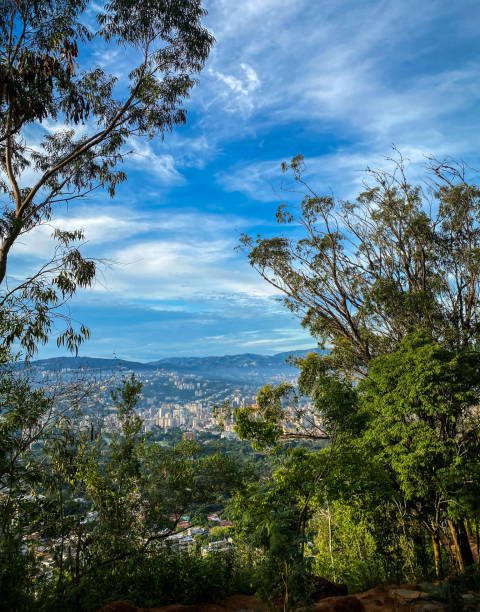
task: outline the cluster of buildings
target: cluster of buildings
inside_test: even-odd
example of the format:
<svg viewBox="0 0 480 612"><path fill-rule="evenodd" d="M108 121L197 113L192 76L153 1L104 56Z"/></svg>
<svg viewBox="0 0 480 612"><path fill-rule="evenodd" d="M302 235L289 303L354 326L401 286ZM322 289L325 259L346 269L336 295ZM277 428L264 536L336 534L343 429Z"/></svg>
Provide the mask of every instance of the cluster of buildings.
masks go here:
<svg viewBox="0 0 480 612"><path fill-rule="evenodd" d="M212 413L214 405L220 406L227 400L232 407L249 405L255 401L259 383L234 384L228 381L208 380L194 374L179 374L162 370L146 371L121 371L121 377L118 372L80 371L77 379L74 370L64 369L57 372L40 372L41 386L54 386L57 380L62 379L61 388L71 390L63 396L57 395L59 406L73 405L72 399L76 393L80 399L79 403L83 417L82 425L89 427L93 423L96 431L100 430L108 432L117 430L119 425L114 405L109 390L120 385L123 377L128 379L133 372L137 380L142 383L142 389L136 409L143 422L145 432L157 428L164 432L177 428L187 431L215 431L218 425Z"/></svg>
<svg viewBox="0 0 480 612"><path fill-rule="evenodd" d="M206 516L209 526L194 526L190 524L190 516L182 516L176 521L171 517L177 525L173 531L168 529L163 530L164 539L160 541L160 545L173 551L190 552L198 549L203 556L216 552L225 552L232 549L235 541L231 535L225 535L225 531L232 527L232 522L221 519L216 513L211 513ZM23 553L32 552L39 562L44 574L52 576L55 565L55 557L62 555L65 561L75 553L80 539L79 533L73 531L62 538L53 539L43 536L38 532L34 532L24 537ZM81 525L93 525L98 518L98 513L94 511L89 511L80 522ZM215 526L224 528L220 534L215 535ZM87 501L82 498L77 501L86 503Z"/></svg>
<svg viewBox="0 0 480 612"><path fill-rule="evenodd" d="M81 409L83 416L83 425L87 427L93 426L96 431L112 432L118 430L119 424L115 408L110 395L110 390L120 384L123 378L129 378L132 372L142 385L142 389L137 406L137 411L143 422L144 430L148 432L157 429L164 433L176 428L186 431L218 432L218 422L213 413L214 406L220 407L227 401L231 408L255 405L258 390L262 383L257 379L247 382L232 382L228 380L211 380L197 374L173 372L161 369L149 370L124 370L120 371L78 370L64 368L54 374L75 383L81 398ZM286 427L293 430L298 425L298 407L287 407ZM225 423L223 435L233 435L235 422L231 419ZM306 416L303 425L306 429L320 427L320 423L308 421ZM301 406L305 414L312 413L310 405L306 404ZM44 385L51 372L40 372ZM72 396L66 395L65 402L71 404ZM279 375L277 383L285 377Z"/></svg>
<svg viewBox="0 0 480 612"><path fill-rule="evenodd" d="M210 397L209 399L178 403L163 402L158 405L153 404L139 413L142 418L145 430L150 432L155 426L166 432L173 428L179 428L186 431L215 431L219 428L217 421L213 415L213 408L215 404ZM255 402L255 395L248 395L242 396L236 395L232 395L223 399L228 401L232 407L243 407ZM226 431L233 431L233 422L227 426Z"/></svg>
<svg viewBox="0 0 480 612"><path fill-rule="evenodd" d="M225 552L233 548L234 538L230 536L225 536L225 533L216 536L211 534L211 527L202 527L190 526L190 516L182 516L180 521L177 524L178 531L166 537L163 542L164 546L177 550L186 551L191 551L198 548L203 556L213 552ZM228 529L232 527L231 521L221 520L216 513L211 513L207 515L207 519L210 525L219 526Z"/></svg>

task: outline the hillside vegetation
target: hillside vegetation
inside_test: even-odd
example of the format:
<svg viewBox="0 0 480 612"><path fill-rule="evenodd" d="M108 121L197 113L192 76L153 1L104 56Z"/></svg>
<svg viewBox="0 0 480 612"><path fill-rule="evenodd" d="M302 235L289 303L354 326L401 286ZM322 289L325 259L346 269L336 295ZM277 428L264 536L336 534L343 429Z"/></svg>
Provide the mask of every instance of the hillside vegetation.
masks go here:
<svg viewBox="0 0 480 612"><path fill-rule="evenodd" d="M480 533L480 191L467 164L428 159L423 182L411 183L405 161L397 151L388 169L367 172L363 189L352 202L317 193L306 179L306 164L301 154L281 166L301 192L298 205L281 204L276 215L280 234L240 236L239 251L311 335L313 350L295 352L287 365L283 353L270 357L251 354L209 358L171 358L145 363L77 357L79 348L89 337L89 328L70 314L68 301L91 288L103 262L87 256L84 233L67 222L77 199L90 208L94 223L103 223L90 199L97 190L113 197L127 176L121 165L142 139L161 138L186 122L185 104L215 40L203 24L205 13L200 0L110 0L100 4L83 0L5 0L0 3L0 483L0 608L13 612L92 612L117 600L139 608L218 601L233 595L253 595L269 610L307 609L327 595L405 584L415 587L411 599L439 601L451 611L478 605ZM169 428L170 417L145 427L156 400L152 379L172 406L211 394L198 412L216 423L207 431L185 420ZM40 232L51 226L51 258L36 268L26 256L22 274L14 264L26 243L34 253ZM233 77L208 72L244 95L261 86L255 71L242 63L250 90ZM55 341L73 356L32 363L40 346ZM107 75L102 60L112 51L133 64ZM94 381L101 366L110 374L124 367L123 377ZM61 204L66 230L54 224ZM48 376L62 370L54 385Z"/></svg>

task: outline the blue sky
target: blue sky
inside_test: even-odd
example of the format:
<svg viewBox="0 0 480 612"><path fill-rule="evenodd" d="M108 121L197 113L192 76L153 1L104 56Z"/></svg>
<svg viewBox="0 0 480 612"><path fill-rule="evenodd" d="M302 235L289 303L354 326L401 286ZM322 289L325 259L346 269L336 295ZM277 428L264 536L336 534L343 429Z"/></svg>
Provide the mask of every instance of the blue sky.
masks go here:
<svg viewBox="0 0 480 612"><path fill-rule="evenodd" d="M279 163L301 152L306 158L309 178L317 190L352 198L361 186L366 166L382 167L394 143L410 161L410 177L421 177L425 155L452 156L478 165L480 62L478 31L480 4L477 0L356 1L326 0L208 0L206 24L218 40L187 104L188 124L162 139L132 142L134 153L124 165L129 177L112 201L107 195L96 196L58 212L54 223L62 228L83 227L87 238L84 253L108 260L93 289L79 293L69 305L73 319L84 322L91 330L91 340L80 349L83 355L149 360L172 355L204 355L251 352L268 353L310 347L315 344L296 319L279 304L277 294L250 269L245 257L234 250L240 233L273 235L281 229L275 226L275 210L285 197L299 201L302 195L285 194ZM20 275L48 257L50 228L42 227L15 249L10 274ZM119 49L96 49L93 57L106 69L121 76L132 68L134 60ZM39 351L42 357L60 354L54 344ZM43 129L57 129L47 122Z"/></svg>

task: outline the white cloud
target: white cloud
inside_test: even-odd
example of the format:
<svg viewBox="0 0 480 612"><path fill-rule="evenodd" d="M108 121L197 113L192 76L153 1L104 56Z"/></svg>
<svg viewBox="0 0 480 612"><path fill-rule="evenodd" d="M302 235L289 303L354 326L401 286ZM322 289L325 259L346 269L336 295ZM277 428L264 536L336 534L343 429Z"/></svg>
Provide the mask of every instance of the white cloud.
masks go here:
<svg viewBox="0 0 480 612"><path fill-rule="evenodd" d="M192 298L214 300L215 310L224 308L227 301L237 294L243 296L241 300L262 299L274 293L250 268L247 261L234 251L240 230L250 226L254 220L233 215L214 215L192 210L175 211L165 210L139 212L120 206L99 206L93 211L93 206L85 206L71 216L60 214L51 224L39 226L15 244L10 259L10 274L18 278L29 275L51 256L53 251L52 232L55 227L67 230L80 229L84 230L86 243L82 248L84 255L108 259L108 265L99 268L98 282L92 291L125 300L166 300Z"/></svg>
<svg viewBox="0 0 480 612"><path fill-rule="evenodd" d="M230 74L225 74L217 70L209 68L208 73L221 83L227 87L217 91L218 100L223 104L223 108L228 112L235 113L241 112L244 115L249 115L255 108L255 104L254 92L261 87L261 82L256 71L250 66L242 62L240 65L241 73L237 70L237 76Z"/></svg>
<svg viewBox="0 0 480 612"><path fill-rule="evenodd" d="M120 205L101 205L101 200L97 200L88 205L84 205L76 209L74 214L66 214L65 207L51 222L40 225L19 239L15 244L12 251L13 256L34 256L38 258L44 258L50 254L53 246L52 233L55 229L71 231L79 229L84 232L86 244L100 256L109 256L113 249L118 249L120 241L124 245L127 253L131 240L152 242L152 235L163 244L175 243L182 244L181 240L190 241L201 249L205 246L205 252L211 252L214 245L228 245L223 256L232 257L234 243L241 229L249 226L255 220L235 215L226 215L203 213L195 209L173 210L138 210ZM118 260L127 263L123 256Z"/></svg>
<svg viewBox="0 0 480 612"><path fill-rule="evenodd" d="M258 76L258 75L252 67L244 63L241 63L240 66L245 71L246 83L245 89L247 93L254 91L262 84Z"/></svg>
<svg viewBox="0 0 480 612"><path fill-rule="evenodd" d="M134 139L128 144L132 145L132 154L126 158L126 166L133 166L135 169L140 170L144 173L153 175L159 183L171 186L184 184L185 180L176 167L174 157L168 153L159 153L155 151L153 145L149 142L143 139Z"/></svg>
<svg viewBox="0 0 480 612"><path fill-rule="evenodd" d="M210 344L214 344L218 347L217 351L221 352L222 347L230 347L233 345L237 347L239 351L276 353L274 352L290 351L294 346L296 350L304 348L309 349L315 347L315 340L299 326L296 328L284 328L271 330L259 329L252 330L232 331L218 335L207 335L200 338L198 342L204 342Z"/></svg>
<svg viewBox="0 0 480 612"><path fill-rule="evenodd" d="M260 86L260 80L254 69L243 63L239 64L245 73L245 78L243 79L230 75L223 74L210 69L209 73L213 75L228 86L229 89L235 93L247 96L254 91Z"/></svg>
<svg viewBox="0 0 480 612"><path fill-rule="evenodd" d="M282 160L278 159L274 160L256 162L245 164L240 163L239 165L228 170L219 172L216 177L219 184L227 191L239 191L246 194L254 200L270 202L269 201L281 200L282 195L278 189L281 177L280 165Z"/></svg>
<svg viewBox="0 0 480 612"><path fill-rule="evenodd" d="M131 214L122 218L122 214L116 214L99 209L97 215L93 215L91 211L86 215L56 216L51 222L40 225L17 240L12 250L11 257L33 256L37 259L46 259L53 251L52 233L56 229L71 231L79 229L84 231L86 242L94 246L115 242L136 234L148 227L145 223L136 223Z"/></svg>
<svg viewBox="0 0 480 612"><path fill-rule="evenodd" d="M476 108L480 90L480 62L474 60L458 65L446 62L440 55L450 43L455 48L474 36L469 24L473 16L471 2L463 2L471 19L466 20L459 9L441 0L423 4L410 0L401 3L390 0L372 0L360 3L347 0L336 2L309 3L305 1L276 0L252 1L240 5L232 0L210 0L207 4L210 13L207 20L217 39L217 44L209 59L208 70L201 75L201 84L193 93L192 104L203 107L202 129L212 140L229 141L251 135L266 134L270 128L291 129L283 127L293 122L308 122L312 134L331 134L360 146L369 164L369 155L387 154L391 144L442 154L448 147L453 155L477 155L471 132L480 127ZM262 83L247 89L248 66ZM450 36L447 42L440 28L448 22ZM205 118L220 115L224 121L209 121ZM436 50L440 57L435 64Z"/></svg>
<svg viewBox="0 0 480 612"><path fill-rule="evenodd" d="M215 295L232 294L242 294L254 297L264 297L274 294L273 290L257 277L245 261L233 256L233 243L226 240L211 239L204 241L191 241L165 240L143 241L112 253L113 266L105 272L105 280L96 290L116 294L122 294L123 297L155 300L182 299L212 299Z"/></svg>
<svg viewBox="0 0 480 612"><path fill-rule="evenodd" d="M390 151L382 149L378 146L367 149L353 146L348 149L340 148L335 152L319 156L306 156L304 177L307 182L317 193L331 195L339 199L355 199L371 179L366 172L367 168L378 170L392 171L394 167L392 161L388 158L398 159L398 153L390 147ZM271 160L239 164L226 171L219 172L216 177L219 184L228 192L241 192L253 200L265 202L299 204L307 189L290 180L292 174L282 175L281 162L291 160L278 158ZM466 147L458 142L449 147L444 143L440 143L436 146L422 148L411 145L408 140L397 143L395 147L402 155L408 177L411 182L423 183L427 177L425 169L431 156L439 158L458 155L460 158Z"/></svg>

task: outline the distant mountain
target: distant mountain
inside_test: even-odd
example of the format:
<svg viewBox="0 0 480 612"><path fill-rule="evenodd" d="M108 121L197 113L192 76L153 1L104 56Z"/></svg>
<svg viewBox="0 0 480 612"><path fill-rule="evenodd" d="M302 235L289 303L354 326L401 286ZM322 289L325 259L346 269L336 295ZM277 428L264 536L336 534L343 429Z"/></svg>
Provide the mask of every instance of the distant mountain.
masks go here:
<svg viewBox="0 0 480 612"><path fill-rule="evenodd" d="M62 357L33 361L30 366L44 370L53 371L64 369L76 370L81 369L109 371L115 370L152 371L160 369L183 374L194 374L210 379L233 380L242 380L288 374L293 375L295 371L294 367L285 361L289 356L298 357L303 357L312 352L319 351L313 348L308 350L284 352L271 355L246 354L202 357L178 357L166 358L146 363L116 359L109 359L86 357Z"/></svg>
<svg viewBox="0 0 480 612"><path fill-rule="evenodd" d="M111 359L87 357L57 357L33 361L28 365L30 366L50 371L57 371L63 369L71 369L112 370L122 369L143 370L154 370L158 367L147 363L136 362L119 359ZM25 364L16 364L20 367L24 367Z"/></svg>
<svg viewBox="0 0 480 612"><path fill-rule="evenodd" d="M308 350L293 351L278 353L274 355L245 354L202 357L185 357L167 358L149 363L167 370L173 370L183 373L190 373L205 376L211 376L215 373L217 377L229 379L257 376L262 377L267 374L293 373L295 371L292 365L286 362L288 357L302 357L319 349L312 349Z"/></svg>

